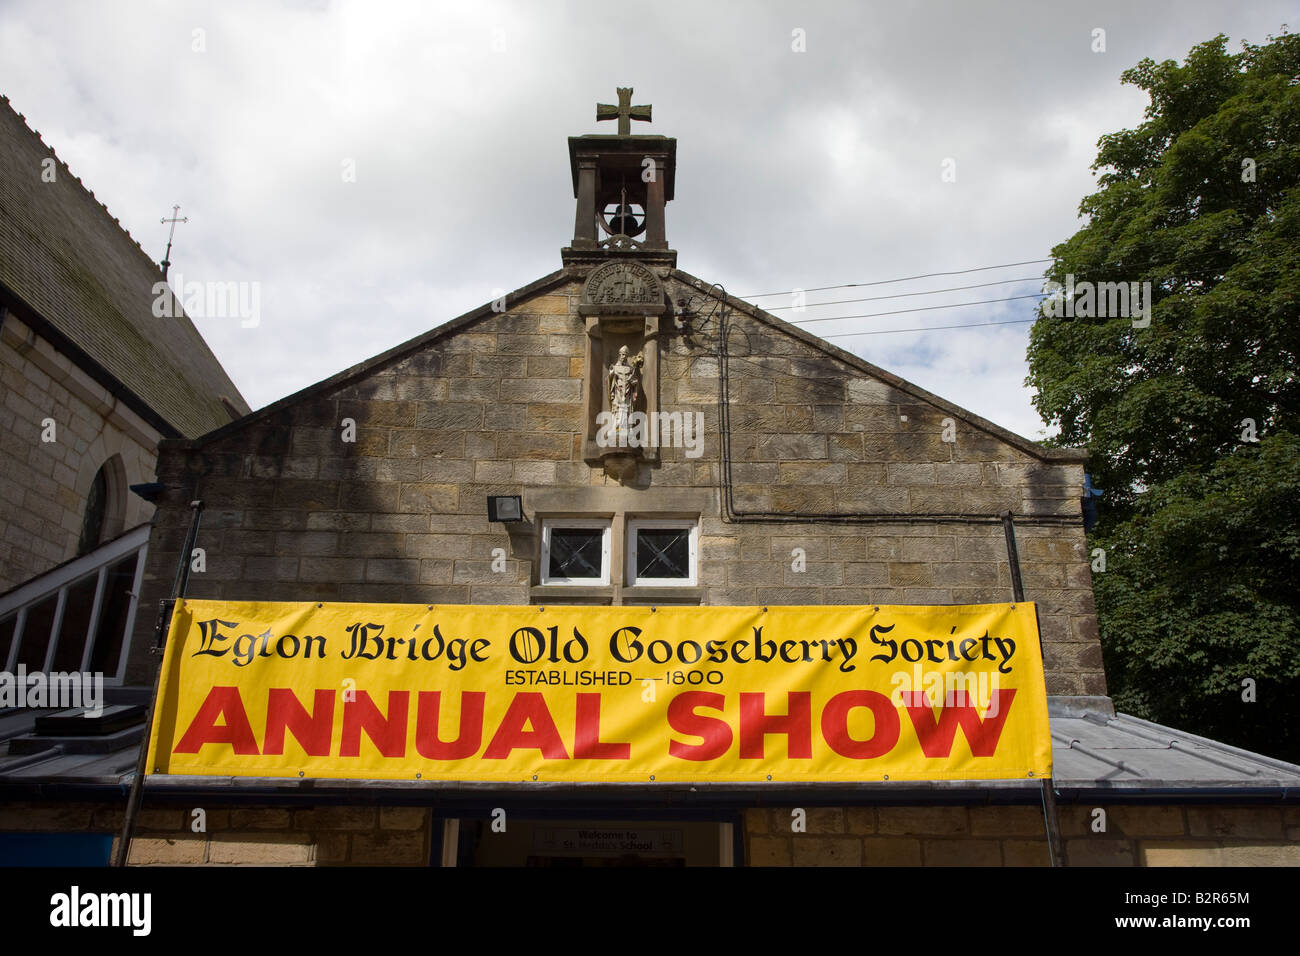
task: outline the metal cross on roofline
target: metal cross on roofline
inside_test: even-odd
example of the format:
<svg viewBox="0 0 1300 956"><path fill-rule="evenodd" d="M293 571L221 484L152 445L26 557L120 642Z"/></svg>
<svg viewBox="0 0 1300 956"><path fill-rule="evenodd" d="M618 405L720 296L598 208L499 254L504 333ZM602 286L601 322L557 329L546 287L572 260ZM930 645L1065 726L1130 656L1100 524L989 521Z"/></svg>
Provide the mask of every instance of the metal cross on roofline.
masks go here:
<svg viewBox="0 0 1300 956"><path fill-rule="evenodd" d="M173 218L164 218L159 221L162 223L171 223L167 247L164 258L160 264L165 278L167 274L170 264L170 255L174 234L175 226L177 222L188 222L188 217L178 217L179 205L175 205L173 211Z"/></svg>
<svg viewBox="0 0 1300 956"><path fill-rule="evenodd" d="M616 88L618 96L618 106L597 103L597 121L613 119L618 119L618 135L623 136L631 135L631 120L635 119L639 121L651 121L652 105L631 105L631 98L634 88Z"/></svg>

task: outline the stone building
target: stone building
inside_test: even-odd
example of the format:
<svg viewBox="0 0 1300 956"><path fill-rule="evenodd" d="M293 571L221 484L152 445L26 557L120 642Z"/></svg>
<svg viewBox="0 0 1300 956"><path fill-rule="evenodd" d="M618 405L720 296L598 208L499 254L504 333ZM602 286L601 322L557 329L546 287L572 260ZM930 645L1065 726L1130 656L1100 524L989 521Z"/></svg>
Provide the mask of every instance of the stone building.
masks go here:
<svg viewBox="0 0 1300 956"><path fill-rule="evenodd" d="M125 664L122 638L134 615L153 504L128 489L153 482L159 441L197 436L249 412L245 402L187 316L157 319L152 306L162 271L8 103L0 97L0 458L0 670L76 670L82 667L105 672L110 683L120 683Z"/></svg>
<svg viewBox="0 0 1300 956"><path fill-rule="evenodd" d="M675 139L621 132L569 138L576 230L556 272L272 405L200 435L160 442L158 503L142 585L143 606L154 610L171 589L196 498L205 503L198 538L207 568L189 578L189 598L481 605L615 604L678 605L967 604L1011 601L1013 581L1002 514L1012 514L1025 593L1039 611L1066 863L1300 862L1299 768L1115 714L1106 693L1080 506L1086 451L1040 447L678 269L664 221L675 183ZM556 851L567 837L596 828L645 835L659 846L621 862L703 864L1047 865L1049 857L1038 785L1014 781L802 786L483 787L407 782L151 777L134 862L496 864L599 862L602 854ZM135 747L74 760L54 735L45 744L64 748L46 770L0 758L0 779L12 802L0 811L0 831L34 819L50 829L86 827L107 833L121 821L121 787L134 769ZM131 639L126 683L146 687L154 677L153 614L138 615ZM492 520L487 500L519 495L523 521ZM502 806L513 815L509 838L488 839L488 814ZM57 771L67 801L33 801L36 785ZM207 833L191 833L188 813L206 807ZM791 831L794 807L807 809L807 832ZM1109 829L1095 831L1096 807L1109 811Z"/></svg>

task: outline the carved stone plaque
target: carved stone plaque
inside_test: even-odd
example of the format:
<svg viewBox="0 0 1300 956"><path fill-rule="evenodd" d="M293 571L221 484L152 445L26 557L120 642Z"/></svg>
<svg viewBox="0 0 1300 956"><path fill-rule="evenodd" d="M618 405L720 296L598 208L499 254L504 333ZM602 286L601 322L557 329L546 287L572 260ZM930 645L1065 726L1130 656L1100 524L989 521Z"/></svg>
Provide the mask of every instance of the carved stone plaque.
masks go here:
<svg viewBox="0 0 1300 956"><path fill-rule="evenodd" d="M611 261L600 266L591 272L584 287L582 303L594 305L657 305L663 302L663 289L659 280L646 266L630 261Z"/></svg>

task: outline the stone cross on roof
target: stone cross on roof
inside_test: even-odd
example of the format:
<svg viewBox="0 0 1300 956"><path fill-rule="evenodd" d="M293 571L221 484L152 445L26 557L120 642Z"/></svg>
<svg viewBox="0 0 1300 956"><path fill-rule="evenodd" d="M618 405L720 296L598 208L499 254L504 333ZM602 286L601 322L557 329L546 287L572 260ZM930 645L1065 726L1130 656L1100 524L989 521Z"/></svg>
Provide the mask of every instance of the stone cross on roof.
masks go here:
<svg viewBox="0 0 1300 956"><path fill-rule="evenodd" d="M631 105L632 88L616 88L618 96L618 105L597 104L597 121L612 119L618 119L618 135L623 136L631 135L631 120L635 119L639 121L651 121L651 105Z"/></svg>

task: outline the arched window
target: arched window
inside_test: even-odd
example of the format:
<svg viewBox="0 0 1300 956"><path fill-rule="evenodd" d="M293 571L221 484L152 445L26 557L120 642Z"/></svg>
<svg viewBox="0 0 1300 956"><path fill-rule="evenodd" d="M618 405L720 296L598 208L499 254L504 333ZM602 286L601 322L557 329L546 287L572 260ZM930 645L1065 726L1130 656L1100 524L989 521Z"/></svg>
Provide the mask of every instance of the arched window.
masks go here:
<svg viewBox="0 0 1300 956"><path fill-rule="evenodd" d="M86 554L122 532L125 518L125 497L126 485L125 468L119 455L113 455L99 468L88 490L77 554Z"/></svg>
<svg viewBox="0 0 1300 956"><path fill-rule="evenodd" d="M103 466L96 473L88 494L77 552L78 556L90 552L100 543L103 530L107 492L107 482Z"/></svg>

